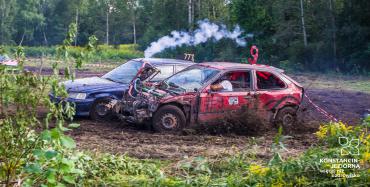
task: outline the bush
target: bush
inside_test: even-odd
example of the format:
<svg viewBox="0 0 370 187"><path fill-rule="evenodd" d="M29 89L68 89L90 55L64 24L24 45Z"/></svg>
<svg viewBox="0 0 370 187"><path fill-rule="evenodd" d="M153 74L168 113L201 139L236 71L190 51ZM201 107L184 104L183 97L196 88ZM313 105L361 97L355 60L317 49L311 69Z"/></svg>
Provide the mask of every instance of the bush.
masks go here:
<svg viewBox="0 0 370 187"><path fill-rule="evenodd" d="M65 118L71 118L74 112L74 108L68 103L64 105L52 103L47 94L50 89L50 87L54 95L62 98L67 96L65 89L58 83L58 79L54 76L46 77L28 72L20 70L16 73L9 71L7 67L1 65L0 70L0 172L0 183L6 186L12 186L18 183L27 186L38 186L42 184L50 185L54 186L62 183L69 184L74 183L76 177L83 172L74 168L76 159L73 159L73 149L75 146L74 140L62 133L70 129L64 126ZM15 55L21 65L23 61L23 53L20 47ZM40 118L38 112L39 108L45 108L47 112L46 118ZM55 127L51 129L47 128L52 120ZM74 124L69 127L77 127Z"/></svg>
<svg viewBox="0 0 370 187"><path fill-rule="evenodd" d="M56 62L54 62L53 66L55 74L50 76L44 76L23 70L24 54L22 47L18 47L14 56L19 63L19 71L9 71L8 66L0 66L0 172L0 184L7 186L62 186L75 184L77 179L83 175L84 171L77 169L76 166L79 160L79 156L75 156L75 149L76 145L73 139L63 133L79 126L76 124L70 124L67 128L65 125L65 119L72 119L74 112L73 104L67 102L53 103L47 94L50 90L56 98L65 99L68 95L63 85L58 83L60 79L55 73L58 72ZM64 62L69 63L73 60L77 67L81 65L82 59L71 59L68 54L69 45L72 42L76 27L71 24L68 36L63 45L57 50L59 54L63 54L63 58ZM45 109L46 115L41 117L38 113L40 109ZM94 37L90 37L89 46L92 41L96 41ZM71 78L69 71L66 78ZM48 126L52 121L53 127ZM90 51L88 46L87 50Z"/></svg>

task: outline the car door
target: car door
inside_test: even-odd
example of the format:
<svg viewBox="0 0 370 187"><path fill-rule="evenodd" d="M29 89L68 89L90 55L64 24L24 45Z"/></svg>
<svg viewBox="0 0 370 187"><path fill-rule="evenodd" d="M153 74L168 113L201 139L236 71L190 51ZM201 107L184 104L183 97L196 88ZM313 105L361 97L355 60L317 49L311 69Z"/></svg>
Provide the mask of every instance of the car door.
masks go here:
<svg viewBox="0 0 370 187"><path fill-rule="evenodd" d="M295 98L291 96L291 93L286 83L276 74L272 72L268 71L260 71L256 70L255 77L256 96L258 99L257 107L260 112L259 113L261 117L269 117L269 115L273 115L268 111L273 111L278 108L281 103L292 98L295 99Z"/></svg>
<svg viewBox="0 0 370 187"><path fill-rule="evenodd" d="M224 73L221 78L226 76L231 83L233 87L232 91L226 91L222 90L218 91L211 91L210 85L200 94L199 99L200 105L198 115L198 123L220 123L224 119L231 116L232 112L234 114L239 113L251 107L253 102L253 98L254 93L252 83L252 76L251 71L247 70L243 71L232 71ZM221 80L217 80L212 84L216 84Z"/></svg>

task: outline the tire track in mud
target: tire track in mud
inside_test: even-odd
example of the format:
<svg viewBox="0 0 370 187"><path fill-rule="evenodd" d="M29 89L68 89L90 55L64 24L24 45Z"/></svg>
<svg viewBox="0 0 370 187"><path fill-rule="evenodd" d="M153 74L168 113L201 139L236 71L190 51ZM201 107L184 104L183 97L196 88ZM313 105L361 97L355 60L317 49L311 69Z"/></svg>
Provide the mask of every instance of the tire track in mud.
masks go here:
<svg viewBox="0 0 370 187"><path fill-rule="evenodd" d="M322 108L334 116L341 121L353 125L360 124L365 113L367 109L370 109L370 94L359 92L353 92L341 90L319 89L311 89L306 91L313 101ZM307 102L307 99L304 99L299 115L299 119L303 120L305 123L315 121L320 122L324 121L328 122L329 120L324 117L323 115L316 111L314 107Z"/></svg>

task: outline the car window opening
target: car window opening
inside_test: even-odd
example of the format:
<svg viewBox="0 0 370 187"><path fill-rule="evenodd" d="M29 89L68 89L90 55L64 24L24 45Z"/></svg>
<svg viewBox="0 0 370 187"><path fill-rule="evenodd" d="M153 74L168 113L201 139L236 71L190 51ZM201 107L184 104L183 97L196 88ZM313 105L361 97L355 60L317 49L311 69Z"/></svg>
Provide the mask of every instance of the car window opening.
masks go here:
<svg viewBox="0 0 370 187"><path fill-rule="evenodd" d="M224 75L212 84L213 85L221 84L221 87L224 87L218 92L237 91L247 91L251 90L251 86L250 71L235 71L233 72L229 72ZM227 86L230 82L231 83L231 87L229 86ZM226 87L225 89L225 81L227 82L226 85L227 89Z"/></svg>
<svg viewBox="0 0 370 187"><path fill-rule="evenodd" d="M285 83L279 78L273 74L268 72L259 71L258 70L256 74L257 76L257 88L260 89L282 89L286 87Z"/></svg>
<svg viewBox="0 0 370 187"><path fill-rule="evenodd" d="M152 79L150 80L154 82L160 81L172 75L173 73L173 69L174 69L172 65L168 66L162 66L156 67L160 72Z"/></svg>
<svg viewBox="0 0 370 187"><path fill-rule="evenodd" d="M181 90L185 90L188 92L193 92L200 89L204 84L206 82L216 75L218 74L219 70L213 68L197 66L198 67L193 67L180 72L169 78L165 81L166 84L173 88L180 88Z"/></svg>

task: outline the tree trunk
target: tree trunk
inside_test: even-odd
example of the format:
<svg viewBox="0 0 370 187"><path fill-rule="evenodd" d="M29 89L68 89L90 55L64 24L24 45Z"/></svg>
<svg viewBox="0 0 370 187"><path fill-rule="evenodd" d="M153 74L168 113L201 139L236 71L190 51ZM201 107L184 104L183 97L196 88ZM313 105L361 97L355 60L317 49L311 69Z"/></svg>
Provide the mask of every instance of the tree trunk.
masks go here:
<svg viewBox="0 0 370 187"><path fill-rule="evenodd" d="M3 32L4 23L3 18L4 20L3 16L1 19L0 28L0 45L4 44L3 43L4 31Z"/></svg>
<svg viewBox="0 0 370 187"><path fill-rule="evenodd" d="M75 46L77 45L78 37L78 28L79 14L79 10L77 7L76 12L75 22L76 26L76 35L74 43L74 47Z"/></svg>
<svg viewBox="0 0 370 187"><path fill-rule="evenodd" d="M19 46L22 46L23 41L25 36L25 32L27 31L24 31L22 35L21 42L20 40Z"/></svg>
<svg viewBox="0 0 370 187"><path fill-rule="evenodd" d="M136 44L136 22L134 18L133 26L132 24L134 31L134 44Z"/></svg>
<svg viewBox="0 0 370 187"><path fill-rule="evenodd" d="M193 24L194 23L195 17L194 13L195 15L195 0L193 0L191 6L192 6L191 10L192 10L191 14L192 14L191 18L193 19L191 20Z"/></svg>
<svg viewBox="0 0 370 187"><path fill-rule="evenodd" d="M215 6L216 5L212 4L212 15L214 20L216 20L216 13Z"/></svg>
<svg viewBox="0 0 370 187"><path fill-rule="evenodd" d="M188 17L189 31L193 30L192 29L193 24L192 11L192 0L188 0Z"/></svg>
<svg viewBox="0 0 370 187"><path fill-rule="evenodd" d="M2 0L1 3L0 9L1 11L1 17L0 21L1 19L0 28L0 44L3 44L4 38L4 24L6 7L5 6L5 2Z"/></svg>
<svg viewBox="0 0 370 187"><path fill-rule="evenodd" d="M336 38L336 31L335 18L333 4L332 0L329 0L329 5L331 21L331 28L332 36L333 52L334 64L336 64L337 57L337 53Z"/></svg>
<svg viewBox="0 0 370 187"><path fill-rule="evenodd" d="M198 0L198 5L197 6L198 10L197 17L199 19L201 19L201 7L202 9L201 4L201 0Z"/></svg>
<svg viewBox="0 0 370 187"><path fill-rule="evenodd" d="M40 62L41 61L39 69L39 74L41 75L43 69L44 61L44 52L42 52L41 58Z"/></svg>
<svg viewBox="0 0 370 187"><path fill-rule="evenodd" d="M107 10L106 17L106 45L109 45L109 10Z"/></svg>
<svg viewBox="0 0 370 187"><path fill-rule="evenodd" d="M304 16L303 1L304 0L300 0L300 5L301 15L301 19L302 29L303 35L304 47L306 48L308 44L307 43L307 37L305 25Z"/></svg>
<svg viewBox="0 0 370 187"><path fill-rule="evenodd" d="M48 44L48 42L45 31L43 30L44 44L46 47Z"/></svg>
<svg viewBox="0 0 370 187"><path fill-rule="evenodd" d="M134 44L136 44L137 43L136 38L136 16L134 12L133 21L133 36Z"/></svg>

